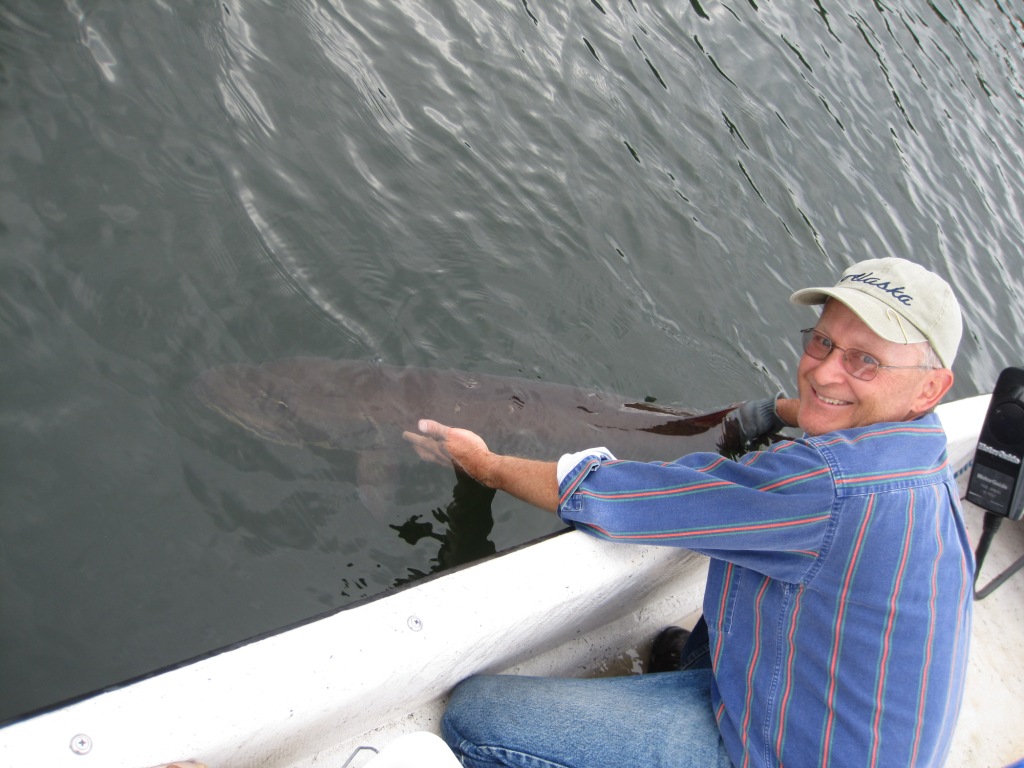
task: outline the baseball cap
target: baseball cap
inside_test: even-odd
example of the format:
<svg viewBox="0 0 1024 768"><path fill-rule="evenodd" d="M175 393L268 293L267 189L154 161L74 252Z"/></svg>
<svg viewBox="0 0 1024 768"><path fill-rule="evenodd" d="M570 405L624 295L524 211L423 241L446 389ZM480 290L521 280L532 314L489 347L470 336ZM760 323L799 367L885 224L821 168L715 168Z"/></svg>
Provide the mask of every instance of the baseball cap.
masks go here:
<svg viewBox="0 0 1024 768"><path fill-rule="evenodd" d="M949 284L937 275L918 264L901 258L888 257L862 261L848 268L835 286L807 288L792 293L790 302L800 305L817 305L833 298L845 304L877 335L891 342L906 344L928 341L945 367L951 368L962 334L962 318L959 304Z"/></svg>

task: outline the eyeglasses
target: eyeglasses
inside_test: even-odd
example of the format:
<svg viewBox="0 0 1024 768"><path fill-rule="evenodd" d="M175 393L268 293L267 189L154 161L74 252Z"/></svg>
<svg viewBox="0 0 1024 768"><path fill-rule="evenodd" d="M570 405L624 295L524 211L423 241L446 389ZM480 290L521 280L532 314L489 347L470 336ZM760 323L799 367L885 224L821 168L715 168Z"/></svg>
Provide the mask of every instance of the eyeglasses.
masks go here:
<svg viewBox="0 0 1024 768"><path fill-rule="evenodd" d="M855 378L866 381L874 379L879 369L922 369L933 370L932 366L919 365L913 366L883 365L873 356L861 350L840 348L827 336L813 328L801 330L803 349L804 353L817 360L825 360L832 351L843 352L842 361L845 371Z"/></svg>

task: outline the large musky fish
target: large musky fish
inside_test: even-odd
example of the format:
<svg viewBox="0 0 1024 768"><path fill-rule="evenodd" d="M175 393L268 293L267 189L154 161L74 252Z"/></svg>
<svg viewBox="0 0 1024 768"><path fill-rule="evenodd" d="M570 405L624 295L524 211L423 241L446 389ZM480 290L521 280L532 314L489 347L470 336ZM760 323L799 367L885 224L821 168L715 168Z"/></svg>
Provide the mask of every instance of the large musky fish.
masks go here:
<svg viewBox="0 0 1024 768"><path fill-rule="evenodd" d="M718 426L728 409L702 415L606 393L536 380L424 368L399 367L361 361L318 358L289 358L257 365L228 365L203 372L192 386L201 402L262 438L281 444L365 452L388 451L414 455L401 438L402 431L415 430L419 418L431 418L452 426L464 427L480 433L494 451L554 460L562 453L595 446L605 446L620 458L667 461L696 450L715 450L721 434Z"/></svg>

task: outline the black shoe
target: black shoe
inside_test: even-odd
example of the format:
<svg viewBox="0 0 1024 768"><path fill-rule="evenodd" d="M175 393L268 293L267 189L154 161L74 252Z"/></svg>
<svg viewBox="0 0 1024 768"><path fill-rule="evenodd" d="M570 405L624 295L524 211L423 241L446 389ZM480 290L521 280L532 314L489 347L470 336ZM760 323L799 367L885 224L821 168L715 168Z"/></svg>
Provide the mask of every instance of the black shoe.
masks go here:
<svg viewBox="0 0 1024 768"><path fill-rule="evenodd" d="M655 672L678 671L681 667L681 658L683 649L690 635L690 631L677 626L669 626L658 634L653 643L647 667L647 672Z"/></svg>

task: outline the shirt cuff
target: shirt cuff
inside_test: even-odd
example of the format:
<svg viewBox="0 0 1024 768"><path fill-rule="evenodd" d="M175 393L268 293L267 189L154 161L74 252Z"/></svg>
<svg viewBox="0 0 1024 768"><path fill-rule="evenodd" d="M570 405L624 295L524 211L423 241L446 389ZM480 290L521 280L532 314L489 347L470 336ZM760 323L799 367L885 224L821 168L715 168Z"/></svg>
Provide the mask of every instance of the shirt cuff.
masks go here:
<svg viewBox="0 0 1024 768"><path fill-rule="evenodd" d="M607 448L601 447L588 449L572 454L565 454L557 461L557 476L559 487L567 475L571 472L586 458L592 457L601 460L615 460L614 456Z"/></svg>

